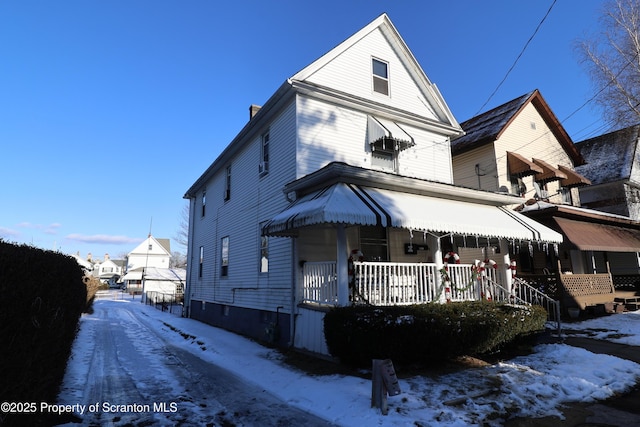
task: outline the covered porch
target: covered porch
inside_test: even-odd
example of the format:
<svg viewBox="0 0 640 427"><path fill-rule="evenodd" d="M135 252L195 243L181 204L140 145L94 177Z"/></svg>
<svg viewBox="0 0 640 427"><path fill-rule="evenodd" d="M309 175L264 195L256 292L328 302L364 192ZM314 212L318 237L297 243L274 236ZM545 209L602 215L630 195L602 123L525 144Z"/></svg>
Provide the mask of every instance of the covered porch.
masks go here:
<svg viewBox="0 0 640 427"><path fill-rule="evenodd" d="M263 227L263 235L293 237L297 281L295 299L297 303L321 306L343 306L351 304L396 305L481 299L514 300L518 298L512 281L516 268L512 255L522 247L537 246L551 252L563 240L560 234L504 206L520 202L518 197L386 174L334 163L311 175L289 184L285 189L285 194L294 194L295 200Z"/></svg>

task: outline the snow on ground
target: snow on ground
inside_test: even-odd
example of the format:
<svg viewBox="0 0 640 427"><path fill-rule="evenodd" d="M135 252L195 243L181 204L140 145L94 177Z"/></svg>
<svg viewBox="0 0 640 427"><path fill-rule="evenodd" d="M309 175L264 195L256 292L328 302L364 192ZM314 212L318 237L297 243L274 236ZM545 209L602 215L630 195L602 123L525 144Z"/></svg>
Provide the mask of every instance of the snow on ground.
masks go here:
<svg viewBox="0 0 640 427"><path fill-rule="evenodd" d="M204 360L224 368L268 391L291 405L319 416L338 426L359 426L437 425L442 426L501 425L505 418L522 417L562 416L561 409L565 402L594 402L631 389L640 380L640 365L612 356L593 353L563 344L540 344L532 354L482 368L474 368L435 377L417 376L400 380L401 395L388 398L389 414L385 416L371 406L371 380L341 375L311 376L284 364L279 353L240 336L193 320L179 317L141 304L139 300L98 300L95 304L124 305L146 319L145 323L173 345L186 350ZM592 334L595 329L602 338L640 346L640 311L594 319L570 325L572 330ZM144 350L144 337L138 347L118 354L124 364ZM72 384L67 384L59 403L74 404L68 400L78 396ZM155 368L164 366L165 353L159 352L146 357L157 357ZM74 354L83 354L83 344L80 337L74 346ZM90 314L82 318L82 329L92 319Z"/></svg>

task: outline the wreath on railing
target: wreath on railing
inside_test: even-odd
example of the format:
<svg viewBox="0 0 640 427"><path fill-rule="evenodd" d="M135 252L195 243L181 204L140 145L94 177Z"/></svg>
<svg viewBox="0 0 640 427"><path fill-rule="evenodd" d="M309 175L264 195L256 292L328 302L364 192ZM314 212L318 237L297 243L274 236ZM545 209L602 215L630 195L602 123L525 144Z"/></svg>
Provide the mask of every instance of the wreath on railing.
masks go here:
<svg viewBox="0 0 640 427"><path fill-rule="evenodd" d="M450 302L450 295L447 297L447 289L449 289L449 294L452 288L459 292L463 292L468 290L473 287L480 276L480 270L476 265L472 266L471 274L467 284L461 287L457 285L452 283L448 271L446 263L439 271L441 275L441 282L442 284L436 297L435 296L435 300L439 300L444 291L448 301L446 302Z"/></svg>

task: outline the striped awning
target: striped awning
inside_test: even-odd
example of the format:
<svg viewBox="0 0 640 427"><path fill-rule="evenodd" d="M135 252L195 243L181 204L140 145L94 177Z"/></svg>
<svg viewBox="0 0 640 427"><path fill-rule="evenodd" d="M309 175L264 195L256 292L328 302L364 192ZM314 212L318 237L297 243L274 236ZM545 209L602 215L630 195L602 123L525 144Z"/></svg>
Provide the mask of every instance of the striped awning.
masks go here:
<svg viewBox="0 0 640 427"><path fill-rule="evenodd" d="M369 144L376 150L396 151L405 149L415 145L413 137L406 132L403 128L394 121L372 116L368 116L367 121L367 136Z"/></svg>
<svg viewBox="0 0 640 427"><path fill-rule="evenodd" d="M560 181L561 186L566 187L575 187L579 186L590 185L591 181L583 176L576 172L571 169L561 165L557 165L559 170L567 175L567 178Z"/></svg>
<svg viewBox="0 0 640 427"><path fill-rule="evenodd" d="M558 169L552 166L548 163L540 159L533 158L534 163L542 168L543 172L536 175L534 179L538 182L553 181L567 179L568 177L567 175Z"/></svg>
<svg viewBox="0 0 640 427"><path fill-rule="evenodd" d="M525 176L534 175L539 173L543 173L543 169L532 161L527 159L523 156L517 153L513 152L507 152L507 159L509 174L513 176Z"/></svg>
<svg viewBox="0 0 640 427"><path fill-rule="evenodd" d="M452 234L559 243L562 239L562 235L517 212L500 206L486 205L350 184L338 183L295 200L290 206L267 223L263 229L264 235L294 236L299 228L329 224L360 225L374 225L423 231L441 234Z"/></svg>

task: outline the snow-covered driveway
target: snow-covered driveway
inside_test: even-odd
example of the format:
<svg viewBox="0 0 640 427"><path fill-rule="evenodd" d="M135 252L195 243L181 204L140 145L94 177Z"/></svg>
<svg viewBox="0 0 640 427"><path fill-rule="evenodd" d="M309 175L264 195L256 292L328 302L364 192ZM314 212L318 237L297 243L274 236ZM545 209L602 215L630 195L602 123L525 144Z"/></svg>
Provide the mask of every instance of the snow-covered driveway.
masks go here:
<svg viewBox="0 0 640 427"><path fill-rule="evenodd" d="M83 317L58 403L64 405L75 405L72 410L81 418L84 425L223 425L236 426L271 425L276 426L319 425L326 426L328 423L283 402L264 389L250 383L176 345L176 339L183 340L190 337L166 324L158 325L158 320L149 317L139 302L100 299L94 303L94 313Z"/></svg>

